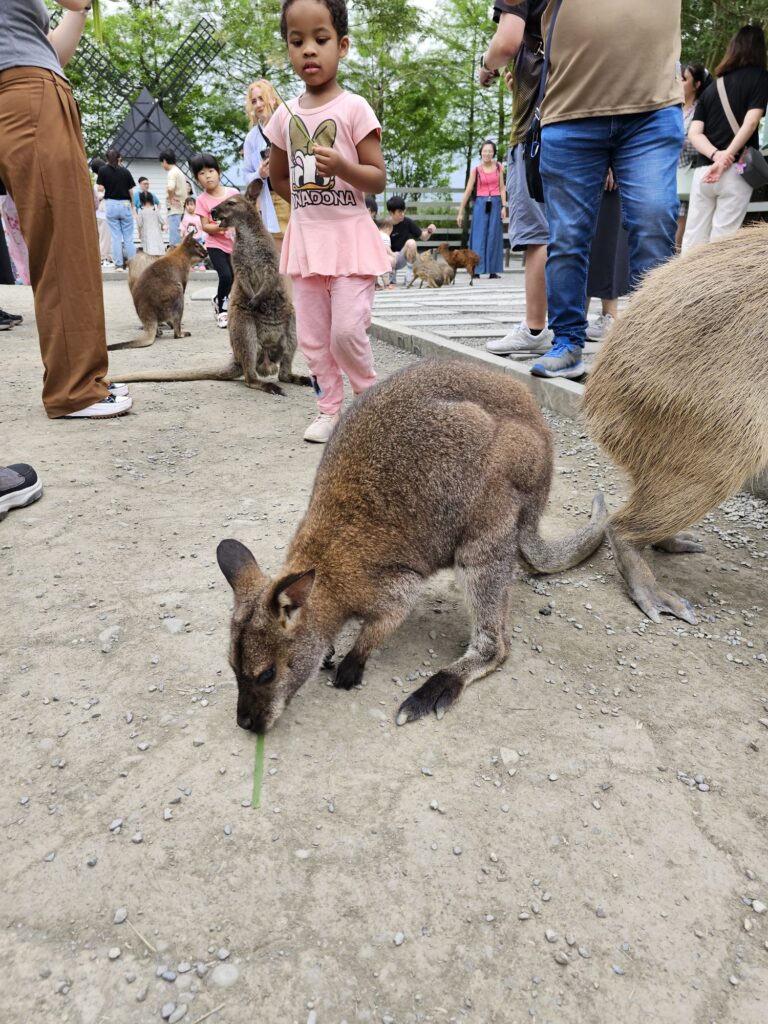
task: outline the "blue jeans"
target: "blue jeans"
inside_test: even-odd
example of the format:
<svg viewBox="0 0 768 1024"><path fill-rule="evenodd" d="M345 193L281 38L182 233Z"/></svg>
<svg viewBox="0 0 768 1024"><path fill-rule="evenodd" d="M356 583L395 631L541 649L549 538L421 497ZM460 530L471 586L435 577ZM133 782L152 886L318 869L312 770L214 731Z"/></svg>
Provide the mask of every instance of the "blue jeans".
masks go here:
<svg viewBox="0 0 768 1024"><path fill-rule="evenodd" d="M608 168L612 168L620 193L624 224L629 237L631 287L636 288L645 272L673 256L679 204L676 177L677 163L683 139L682 108L675 106L646 113L576 119L543 127L540 164L550 236L546 272L550 328L555 332L555 345L562 343L584 346L586 327L586 288L590 250Z"/></svg>
<svg viewBox="0 0 768 1024"><path fill-rule="evenodd" d="M173 246L177 245L181 242L180 223L181 225L182 214L173 213L169 213L167 218L168 226L169 244Z"/></svg>
<svg viewBox="0 0 768 1024"><path fill-rule="evenodd" d="M113 260L116 267L124 266L123 247L125 248L125 259L129 260L135 255L134 236L134 219L129 199L125 201L106 199L106 218L110 231L112 242Z"/></svg>

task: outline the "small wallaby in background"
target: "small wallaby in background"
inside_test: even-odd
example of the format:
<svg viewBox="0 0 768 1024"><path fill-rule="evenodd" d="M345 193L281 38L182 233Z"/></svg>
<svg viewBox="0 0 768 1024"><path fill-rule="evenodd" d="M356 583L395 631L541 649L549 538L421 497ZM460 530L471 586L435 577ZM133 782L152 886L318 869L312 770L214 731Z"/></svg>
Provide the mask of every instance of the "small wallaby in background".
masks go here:
<svg viewBox="0 0 768 1024"><path fill-rule="evenodd" d="M260 734L272 727L297 690L316 673L340 629L351 617L363 621L357 640L337 668L334 685L348 690L361 682L367 658L403 623L416 602L422 583L437 571L453 566L464 578L474 626L466 654L432 676L399 707L398 725L435 711L439 718L468 685L504 661L508 650L507 624L513 579L518 555L539 572L558 573L590 556L600 544L604 531L605 507L601 495L596 495L590 523L565 540L542 540L537 527L548 498L553 466L551 434L529 390L505 375L460 362L425 361L389 377L358 397L342 418L324 452L316 474L309 507L292 540L283 569L274 580L261 571L249 549L235 539L222 540L217 549L218 564L234 591L230 660L238 682L237 723Z"/></svg>
<svg viewBox="0 0 768 1024"><path fill-rule="evenodd" d="M162 256L155 259L142 254L133 275L129 264L129 286L137 313L144 329L144 335L130 341L108 346L111 350L152 346L157 336L162 336L161 322L171 323L174 338L189 336L189 332L182 331L181 324L183 315L185 290L191 267L206 257L206 249L190 235L186 235L181 243ZM131 262L139 259L136 255ZM141 270L146 261L150 262Z"/></svg>
<svg viewBox="0 0 768 1024"><path fill-rule="evenodd" d="M464 267L467 271L469 275L469 282L472 286L476 267L480 261L479 254L473 250L466 248L451 250L446 242L439 243L438 251L445 261L456 270L460 267Z"/></svg>
<svg viewBox="0 0 768 1024"><path fill-rule="evenodd" d="M229 363L216 367L174 371L144 371L119 375L121 381L130 383L144 381L233 380L243 376L248 387L275 394L285 394L279 384L259 378L277 373L279 382L311 386L309 377L293 373L292 364L296 348L295 317L279 268L278 256L271 236L264 226L255 202L242 196L231 196L212 210L212 217L224 226L235 228L236 238L232 258L234 281L228 304L228 325L232 356ZM249 193L257 198L258 189Z"/></svg>
<svg viewBox="0 0 768 1024"><path fill-rule="evenodd" d="M438 249L431 249L430 254L437 263L442 273L443 279L443 285L451 285L455 283L455 276L456 272L454 267L447 263Z"/></svg>
<svg viewBox="0 0 768 1024"><path fill-rule="evenodd" d="M652 271L612 328L586 384L585 409L590 434L630 476L631 490L624 507L610 518L607 531L617 565L632 598L647 617L658 623L662 613L696 624L697 620L690 602L659 584L641 551L649 544L666 553L691 553L705 550L692 536L680 533L738 490L749 479L768 466L768 361L766 357L766 257L768 253L768 225L759 225L693 249Z"/></svg>
<svg viewBox="0 0 768 1024"><path fill-rule="evenodd" d="M412 287L414 281L418 280L420 289L425 284L430 288L438 288L442 286L443 282L443 273L439 265L430 252L425 252L417 255L412 266L413 275L407 287Z"/></svg>

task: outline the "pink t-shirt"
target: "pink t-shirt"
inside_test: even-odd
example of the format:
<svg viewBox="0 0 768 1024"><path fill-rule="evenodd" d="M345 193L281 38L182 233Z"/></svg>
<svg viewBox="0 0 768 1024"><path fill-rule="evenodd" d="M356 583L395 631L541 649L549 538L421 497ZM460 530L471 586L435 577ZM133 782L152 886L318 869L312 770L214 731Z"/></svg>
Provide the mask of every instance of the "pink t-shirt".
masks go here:
<svg viewBox="0 0 768 1024"><path fill-rule="evenodd" d="M358 96L345 91L323 106L307 109L301 106L297 98L286 104L304 130L290 117L285 105L279 106L264 131L274 145L287 151L291 185L291 215L282 248L280 271L296 276L374 276L391 271L390 262L383 253L378 231L365 206L363 192L337 177L324 178L318 174L306 135L317 144L334 148L347 160L358 162L356 146L373 131L381 132L380 124L368 103Z"/></svg>
<svg viewBox="0 0 768 1024"><path fill-rule="evenodd" d="M196 196L195 215L204 216L211 220L210 211L230 196L239 194L238 189L225 187L225 196L211 196L205 191ZM219 249L231 254L234 247L234 229L217 234L210 234L204 231L205 239L205 244L208 249L214 248Z"/></svg>

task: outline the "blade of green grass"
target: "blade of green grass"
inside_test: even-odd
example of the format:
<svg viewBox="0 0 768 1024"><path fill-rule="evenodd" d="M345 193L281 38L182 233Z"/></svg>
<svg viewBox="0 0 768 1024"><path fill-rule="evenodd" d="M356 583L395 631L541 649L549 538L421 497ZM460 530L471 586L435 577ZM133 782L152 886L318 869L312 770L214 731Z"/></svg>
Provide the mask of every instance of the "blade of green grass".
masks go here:
<svg viewBox="0 0 768 1024"><path fill-rule="evenodd" d="M253 783L252 797L251 804L252 808L259 808L261 801L261 787L263 774L264 760L265 736L261 734L257 736L255 752Z"/></svg>
<svg viewBox="0 0 768 1024"><path fill-rule="evenodd" d="M307 142L308 148L307 153L313 153L313 142L303 124L293 113L287 105L282 99L273 85L273 89L280 103L286 107L286 111L299 132L303 135Z"/></svg>
<svg viewBox="0 0 768 1024"><path fill-rule="evenodd" d="M91 0L91 5L93 21L93 30L95 39L99 44L103 44L103 27L100 4L100 0Z"/></svg>

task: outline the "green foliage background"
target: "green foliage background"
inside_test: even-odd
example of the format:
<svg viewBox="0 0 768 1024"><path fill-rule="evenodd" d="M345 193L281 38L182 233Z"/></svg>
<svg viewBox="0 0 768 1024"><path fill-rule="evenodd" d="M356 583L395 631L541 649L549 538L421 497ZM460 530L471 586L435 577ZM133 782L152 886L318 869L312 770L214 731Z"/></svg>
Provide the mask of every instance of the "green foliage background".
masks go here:
<svg viewBox="0 0 768 1024"><path fill-rule="evenodd" d="M437 0L429 7L419 7L411 0L349 0L351 51L340 75L346 86L367 98L384 126L383 143L390 181L411 186L446 184L452 170L463 167L468 171L483 138L503 143L509 128L510 100L503 85L483 91L477 85L477 64L494 30L487 0ZM300 91L301 84L290 68L279 30L280 0L125 0L103 5L104 42L98 51L117 72L122 87L107 99L97 76L84 59L70 75L83 115L84 133L89 154L104 149L123 119L141 84L153 81L186 40L201 16L213 22L222 49L211 63L189 81L178 100L164 104L166 112L197 147L210 149L226 161L236 158L248 126L243 107L245 89L254 78L270 79L285 99ZM745 22L768 22L768 0L683 0L683 61L703 60L711 69L722 56L729 37Z"/></svg>

